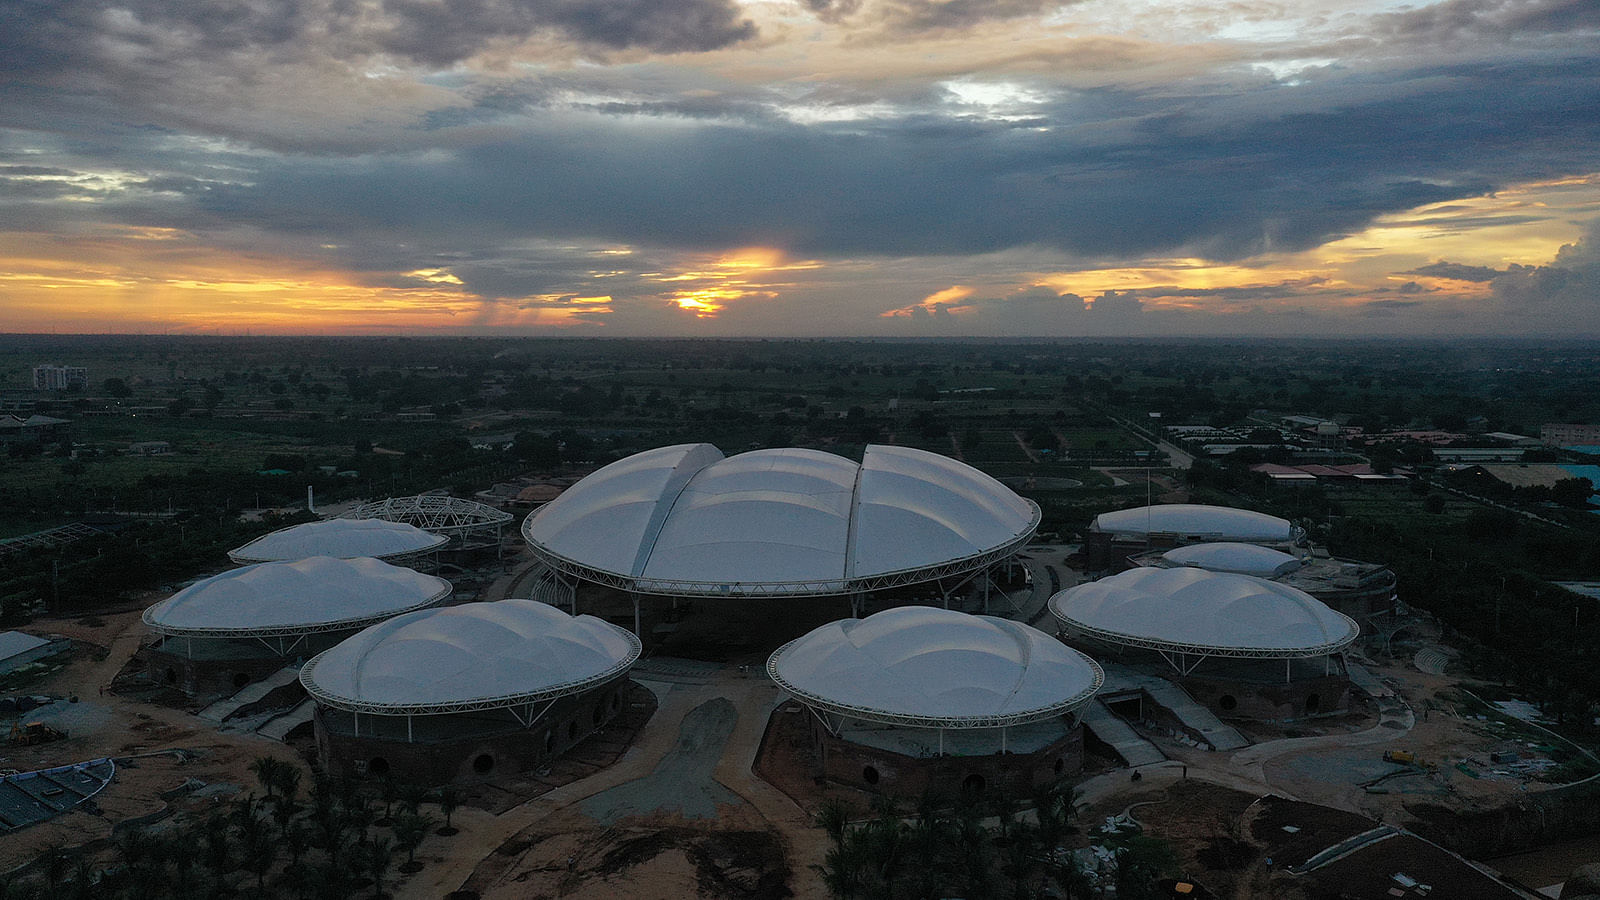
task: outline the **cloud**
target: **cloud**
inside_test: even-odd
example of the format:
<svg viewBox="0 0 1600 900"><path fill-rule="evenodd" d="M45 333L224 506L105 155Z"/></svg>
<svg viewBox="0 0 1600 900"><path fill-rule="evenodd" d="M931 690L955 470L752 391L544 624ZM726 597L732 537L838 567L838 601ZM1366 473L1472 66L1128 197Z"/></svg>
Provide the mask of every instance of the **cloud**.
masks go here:
<svg viewBox="0 0 1600 900"><path fill-rule="evenodd" d="M1489 282L1502 274L1500 270L1485 266L1474 266L1442 261L1410 270L1402 274L1417 275L1478 283Z"/></svg>
<svg viewBox="0 0 1600 900"><path fill-rule="evenodd" d="M712 50L754 37L755 27L731 0L379 0L359 4L333 0L259 0L255 2L144 0L18 0L0 6L0 71L23 83L71 81L91 65L104 75L154 77L164 62L188 63L200 60L247 67L312 59L347 60L379 55L440 69L473 56L495 40L518 40L549 31L576 43L607 49L639 48L668 53Z"/></svg>
<svg viewBox="0 0 1600 900"><path fill-rule="evenodd" d="M1553 333L1593 334L1600 331L1600 241L1600 218L1589 222L1579 242L1563 246L1550 265L1531 265L1513 264L1494 278L1490 284L1494 298L1500 300L1505 316L1526 328L1535 328Z"/></svg>

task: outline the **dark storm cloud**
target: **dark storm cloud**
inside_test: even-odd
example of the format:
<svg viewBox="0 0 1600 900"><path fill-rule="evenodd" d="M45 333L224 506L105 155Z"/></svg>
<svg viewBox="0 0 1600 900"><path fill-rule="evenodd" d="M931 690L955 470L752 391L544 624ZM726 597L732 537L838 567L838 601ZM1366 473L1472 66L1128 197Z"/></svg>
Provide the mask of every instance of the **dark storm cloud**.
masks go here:
<svg viewBox="0 0 1600 900"><path fill-rule="evenodd" d="M1600 136L1600 61L1576 60L1557 66L1503 66L1484 71L1431 69L1386 84L1353 78L1351 88L1374 99L1325 107L1345 84L1303 94L1306 110L1284 112L1287 88L1264 88L1254 94L1267 113L1252 112L1248 97L1187 98L1108 92L1044 114L1061 123L1089 108L1121 108L1123 116L1038 130L1003 121L917 116L804 127L770 117L681 119L666 128L629 115L593 115L547 108L505 120L483 140L438 152L341 159L294 157L263 160L246 183L215 187L196 200L202 214L285 230L406 232L425 241L506 240L520 235L597 239L688 249L767 244L805 255L966 254L1030 245L1117 256L1184 251L1220 260L1309 247L1359 229L1380 214L1481 194L1503 184L1592 169Z"/></svg>
<svg viewBox="0 0 1600 900"><path fill-rule="evenodd" d="M278 60L323 57L343 59L371 54L387 54L430 66L446 67L483 49L486 42L552 32L574 41L609 49L640 48L663 52L706 51L753 37L756 29L731 0L379 0L369 3L334 0L12 0L0 5L0 71L16 82L68 83L97 75L155 75L164 64L209 60L247 67L253 54L266 54Z"/></svg>
<svg viewBox="0 0 1600 900"><path fill-rule="evenodd" d="M1475 266L1442 261L1407 271L1401 274L1419 275L1478 283L1489 282L1502 274L1500 270L1485 266Z"/></svg>
<svg viewBox="0 0 1600 900"><path fill-rule="evenodd" d="M1590 0L1448 0L1419 8L1377 17L1371 26L1374 34L1413 40L1421 39L1440 42L1489 39L1508 40L1547 34L1582 33L1600 26L1600 5Z"/></svg>
<svg viewBox="0 0 1600 900"><path fill-rule="evenodd" d="M72 170L53 167L18 165L0 165L0 177L69 177L79 174Z"/></svg>
<svg viewBox="0 0 1600 900"><path fill-rule="evenodd" d="M1487 192L1504 185L1594 170L1600 138L1600 59L1574 58L1551 62L1423 68L1370 74L1329 72L1298 88L1256 81L1210 91L1084 89L1031 105L1027 122L942 113L941 89L927 83L896 86L896 113L850 121L799 125L784 116L789 95L735 84L722 91L701 90L703 76L605 68L481 86L438 82L464 105L430 114L411 128L310 130L291 139L263 127L261 139L299 152L267 152L241 141L224 144L158 127L90 126L63 113L50 126L69 135L55 161L64 166L138 173L144 188L85 207L28 208L26 219L44 225L86 215L141 225L165 225L259 242L366 271L412 271L438 255L470 253L450 266L472 292L516 297L586 283L596 264L580 251L551 250L540 265L519 264L516 253L530 241L702 250L765 244L808 257L969 255L1028 246L1108 259L1184 254L1223 260L1308 248L1360 229L1380 215ZM260 5L244 13L289 25L212 26L224 43L293 30L293 7ZM837 86L820 86L804 100L825 107L870 101ZM1311 285L1217 289L1224 300L1266 299ZM0 198L0 220L18 221L15 207ZM21 154L8 154L0 131L0 161L21 162ZM19 117L31 111L26 91L15 108Z"/></svg>
<svg viewBox="0 0 1600 900"><path fill-rule="evenodd" d="M900 0L886 5L886 19L895 29L912 32L969 28L982 22L1012 19L1038 13L1042 10L1060 5L1052 0Z"/></svg>

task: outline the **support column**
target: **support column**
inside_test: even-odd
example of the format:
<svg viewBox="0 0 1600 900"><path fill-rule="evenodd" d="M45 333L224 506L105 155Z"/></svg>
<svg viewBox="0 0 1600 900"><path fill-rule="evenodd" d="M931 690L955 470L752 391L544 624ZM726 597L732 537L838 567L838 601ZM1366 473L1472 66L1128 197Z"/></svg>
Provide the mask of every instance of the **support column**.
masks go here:
<svg viewBox="0 0 1600 900"><path fill-rule="evenodd" d="M409 714L406 716L407 728L407 742L409 743L413 742L413 716Z"/></svg>
<svg viewBox="0 0 1600 900"><path fill-rule="evenodd" d="M640 605L639 595L635 592L630 592L633 607L634 629L634 633L642 642Z"/></svg>

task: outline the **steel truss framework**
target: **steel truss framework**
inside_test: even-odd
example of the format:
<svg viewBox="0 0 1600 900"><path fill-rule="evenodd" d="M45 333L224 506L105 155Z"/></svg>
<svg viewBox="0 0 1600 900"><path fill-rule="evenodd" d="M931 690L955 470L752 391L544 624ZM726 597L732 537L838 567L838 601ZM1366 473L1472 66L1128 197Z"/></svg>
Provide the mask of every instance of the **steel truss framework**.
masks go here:
<svg viewBox="0 0 1600 900"><path fill-rule="evenodd" d="M82 523L74 523L10 538L0 539L0 556L36 550L49 550L87 538L104 534L101 530Z"/></svg>
<svg viewBox="0 0 1600 900"><path fill-rule="evenodd" d="M154 620L152 614L155 607L146 608L141 618L144 624L154 632L173 637L224 638L268 638L307 635L364 628L403 614L422 610L438 605L450 596L453 589L447 581L444 587L424 601L410 606L378 614L324 622L277 626L249 627L188 627L165 624Z"/></svg>
<svg viewBox="0 0 1600 900"><path fill-rule="evenodd" d="M482 503L443 495L424 494L415 496L390 498L361 505L343 513L338 518L353 519L379 519L410 524L427 531L448 535L462 535L479 531L496 530L513 521L513 515Z"/></svg>
<svg viewBox="0 0 1600 900"><path fill-rule="evenodd" d="M1004 727L1046 720L1075 712L1089 702L1104 684L1104 673L1096 663L1092 668L1093 678L1090 685L1067 698L1047 706L1003 715L968 716L935 716L901 713L835 701L797 687L783 678L778 671L778 664L784 654L802 638L784 645L769 658L766 669L770 678L782 688L813 710L831 731L837 735L837 730L823 714L832 713L841 717L841 721L850 719L910 727L967 729Z"/></svg>
<svg viewBox="0 0 1600 900"><path fill-rule="evenodd" d="M588 566L555 553L532 539L528 533L532 517L524 520L521 530L536 557L547 566L563 574L627 592L661 596L738 597L816 597L868 593L968 574L984 569L1013 555L1031 540L1040 522L1040 509L1029 501L1033 508L1032 520L1022 532L1004 544L979 554L935 565L901 570L860 578L762 582L719 582L653 579L621 574Z"/></svg>
<svg viewBox="0 0 1600 900"><path fill-rule="evenodd" d="M1285 659L1308 658L1334 654L1349 646L1357 639L1361 630L1355 620L1341 613L1333 612L1348 624L1349 630L1345 636L1327 643L1296 648L1275 648L1207 645L1178 641L1154 639L1098 628L1058 615L1063 627L1069 634L1114 645L1154 650L1183 674L1188 675L1204 659L1210 657L1256 659ZM1191 656L1196 658L1192 664L1187 661Z"/></svg>
<svg viewBox="0 0 1600 900"><path fill-rule="evenodd" d="M624 676L638 660L643 646L635 636L620 627L617 632L629 640L630 650L622 660L603 671L577 680L533 691L526 691L441 703L378 703L345 697L332 693L315 682L316 667L330 650L317 655L302 667L300 675L301 683L316 702L327 707L359 713L393 716L434 715L498 709L506 709L527 727L543 713L532 715L533 706L588 691Z"/></svg>

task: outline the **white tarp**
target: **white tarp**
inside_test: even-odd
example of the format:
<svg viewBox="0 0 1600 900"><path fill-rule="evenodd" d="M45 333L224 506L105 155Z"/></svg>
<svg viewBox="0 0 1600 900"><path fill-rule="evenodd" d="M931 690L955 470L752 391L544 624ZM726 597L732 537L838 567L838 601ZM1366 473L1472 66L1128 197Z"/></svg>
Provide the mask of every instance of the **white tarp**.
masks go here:
<svg viewBox="0 0 1600 900"><path fill-rule="evenodd" d="M1170 566L1192 566L1216 572L1224 572L1270 578L1285 574L1301 567L1304 563L1293 555L1259 545L1233 542L1216 542L1190 545L1169 550L1161 556Z"/></svg>
<svg viewBox="0 0 1600 900"><path fill-rule="evenodd" d="M864 619L848 619L824 625L780 649L769 659L769 672L779 684L806 700L865 718L991 719L1009 717L1019 722L1061 714L1088 700L1104 679L1097 663L1041 631L1019 622L930 607L912 606L885 610Z"/></svg>
<svg viewBox="0 0 1600 900"><path fill-rule="evenodd" d="M384 559L414 554L437 548L449 541L448 537L427 532L408 524L374 519L334 519L291 526L260 537L230 552L230 558L241 563L297 560L317 556L350 559L364 557Z"/></svg>
<svg viewBox="0 0 1600 900"><path fill-rule="evenodd" d="M1352 642L1360 632L1356 623L1300 590L1251 576L1211 572L1199 568L1138 568L1062 591L1049 600L1049 609L1070 631L1080 625L1106 640L1118 636L1200 651L1253 650L1280 656L1331 652Z"/></svg>
<svg viewBox="0 0 1600 900"><path fill-rule="evenodd" d="M563 690L622 675L640 657L640 643L623 629L587 614L575 617L547 604L523 598L418 611L369 627L315 658L301 671L302 682L322 701L382 707L475 705L498 699L511 703L520 698L559 693Z"/></svg>
<svg viewBox="0 0 1600 900"><path fill-rule="evenodd" d="M1101 513L1090 524L1090 531L1135 536L1157 533L1169 533L1217 541L1268 542L1288 542L1295 539L1296 534L1292 524L1283 519L1254 511L1206 505L1188 504L1165 504Z"/></svg>
<svg viewBox="0 0 1600 900"><path fill-rule="evenodd" d="M931 568L978 557L1029 537L1038 523L1038 508L988 476L955 460L921 450L869 445L862 466L835 454L803 449L760 450L725 458L708 443L650 450L602 468L538 510L523 523L523 534L535 548L577 565L637 581L643 587L669 592L673 584L727 584L733 591L754 584L809 584L807 591L843 590L848 580Z"/></svg>
<svg viewBox="0 0 1600 900"><path fill-rule="evenodd" d="M412 610L438 602L450 595L449 581L372 559L341 560L328 557L313 557L291 562L273 562L242 567L202 580L145 610L144 621L157 630L169 633L240 632L302 628L313 630L346 622L359 622Z"/></svg>

